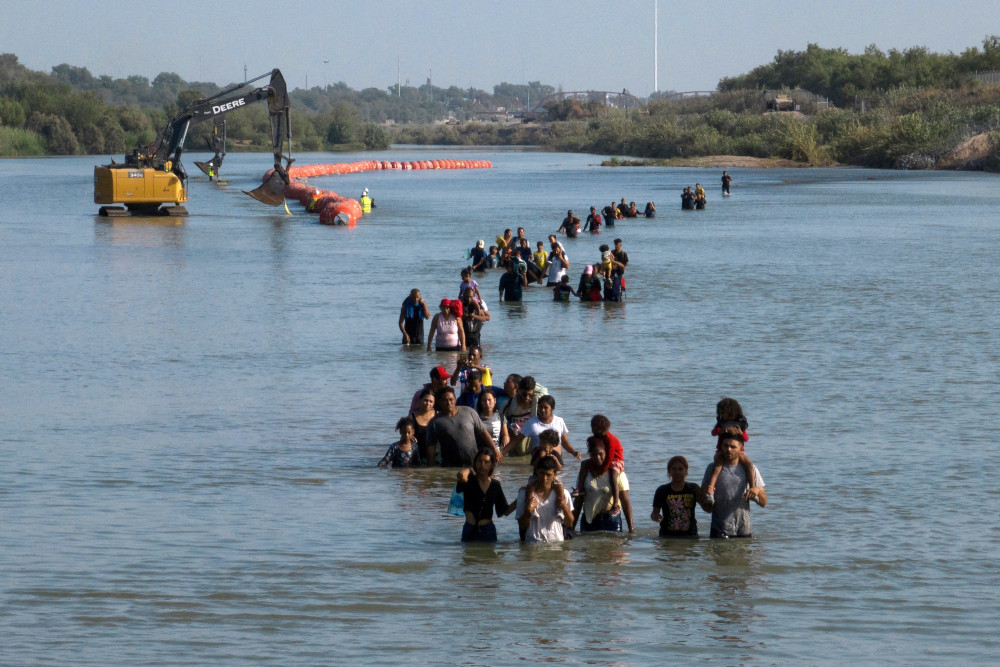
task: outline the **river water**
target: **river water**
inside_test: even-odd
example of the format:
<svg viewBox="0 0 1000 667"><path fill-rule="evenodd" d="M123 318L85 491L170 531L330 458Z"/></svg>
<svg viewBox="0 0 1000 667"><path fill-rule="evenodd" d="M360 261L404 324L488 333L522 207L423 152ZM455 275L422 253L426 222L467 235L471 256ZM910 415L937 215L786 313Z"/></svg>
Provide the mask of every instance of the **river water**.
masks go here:
<svg viewBox="0 0 1000 667"><path fill-rule="evenodd" d="M323 227L294 203L291 217L243 196L269 165L267 155L230 155L223 168L229 187L192 179L187 220L99 220L92 204L92 157L0 161L0 633L0 663L508 663L536 661L631 665L678 659L733 663L839 662L994 662L998 656L1000 506L994 427L1000 370L1000 207L996 175L845 170L734 170L733 197L718 197L720 170L600 168L598 156L438 148L391 150L394 160L461 156L494 161L493 170L374 173L314 179L314 184L354 196L368 186L379 206L354 229ZM626 221L600 236L566 240L574 286L584 260L598 261L597 245L620 236L630 256L627 304L553 304L549 290L530 288L522 305L496 303L496 273L480 279L494 318L483 330L486 360L500 382L507 373L532 374L554 394L573 443L583 448L591 414L604 412L624 444L638 531L634 538L586 537L557 546L522 546L512 517L498 521L499 544L461 545L461 520L445 514L454 471L375 469L411 396L436 364L452 365L455 355L399 348L396 321L402 299L418 286L431 303L456 295L466 248L522 225L532 242L555 230L568 207L579 213L622 197L658 203L659 218ZM687 455L695 483L711 459L715 403L723 394L738 397L750 421L748 452L765 477L770 503L753 509L754 541L661 542L648 511L671 454ZM700 180L710 193L707 211L680 212L679 191ZM509 498L523 481L527 467L516 461L498 469ZM312 154L302 164L353 160L360 156Z"/></svg>

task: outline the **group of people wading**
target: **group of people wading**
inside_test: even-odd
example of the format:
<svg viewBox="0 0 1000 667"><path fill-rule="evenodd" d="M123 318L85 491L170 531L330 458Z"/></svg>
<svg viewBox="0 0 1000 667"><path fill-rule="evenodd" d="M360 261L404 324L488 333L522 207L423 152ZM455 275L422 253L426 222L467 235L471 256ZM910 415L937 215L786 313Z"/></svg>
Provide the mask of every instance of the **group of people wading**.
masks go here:
<svg viewBox="0 0 1000 667"><path fill-rule="evenodd" d="M707 203L707 199L705 191L700 183L696 183L694 190L690 187L685 187L682 192L681 197L681 206L682 210L705 210ZM721 178L722 186L722 196L726 197L730 196L730 185L733 179L725 170Z"/></svg>
<svg viewBox="0 0 1000 667"><path fill-rule="evenodd" d="M473 348L452 373L440 366L431 370L431 381L414 394L408 415L396 423L400 438L390 446L378 465L405 468L436 465L458 468L450 512L465 517L461 541L494 542L499 538L494 520L515 513L521 542L556 542L572 538L578 526L581 532L635 533L629 481L625 471L625 454L621 441L610 432L611 421L599 413L591 418L585 458L570 442L567 423L555 413L556 401L532 376L508 375L502 387L491 386L492 372L483 362L480 348ZM696 507L711 514L709 535L714 538L751 538L750 500L763 507L768 503L763 479L744 451L749 438L747 421L737 400L724 397L717 405L716 423L711 434L717 438L715 458L706 468L700 485L687 481L689 466L684 456L672 456L667 463L669 482L658 486L652 496L650 520L659 524L659 537L698 538ZM497 466L513 455L529 456L531 471L511 503L494 474ZM566 453L581 461L571 493L561 480ZM456 396L455 384L463 385Z"/></svg>
<svg viewBox="0 0 1000 667"><path fill-rule="evenodd" d="M501 386L495 386L493 370L484 362L480 339L482 325L492 319L473 274L494 268L506 269L499 282L499 301L520 301L528 284L546 284L559 302L574 295L584 301L625 299L624 273L629 261L620 238L600 247L600 261L584 266L577 291L569 287L569 257L555 234L549 235L549 252L540 240L534 253L522 227L516 234L507 228L487 253L481 239L469 253L471 265L462 270L458 299L442 299L433 317L419 289L413 289L400 308L399 325L403 345L425 345L428 350L461 352L454 371L439 365L430 371L430 381L413 394L408 414L395 425L400 438L390 446L378 465L399 468L436 466L459 467L450 511L465 518L462 541L497 541L495 519L515 513L522 542L547 542L571 539L576 531L635 532L623 445L610 431L611 421L602 414L592 415L585 456L571 444L566 422L555 414L556 400L533 376L508 375ZM668 481L653 492L650 519L659 524L660 537L698 537L696 507L712 514L710 537L751 537L749 501L765 507L767 500L763 479L745 454L749 425L737 400L724 397L716 407L716 452L699 485L687 481L688 461L677 455L667 461ZM530 456L531 473L510 503L493 472L509 456ZM581 461L571 493L562 481L565 453ZM580 221L569 211L558 231L573 239ZM585 229L598 234L601 219L593 206ZM730 178L723 172L723 191L727 194ZM700 184L690 195L705 198ZM655 205L647 204L647 217L655 216ZM423 320L431 320L425 344Z"/></svg>
<svg viewBox="0 0 1000 667"><path fill-rule="evenodd" d="M549 252L542 241L537 242L536 251L532 252L523 228L518 228L516 239L510 228L497 238L498 246L492 246L490 254L486 255L484 241L479 240L469 253L472 264L461 270L457 299L444 298L439 302L438 311L432 317L430 308L419 289L414 288L401 304L398 323L404 345L426 345L427 350L446 351L464 351L471 346L480 345L482 327L493 318L474 275L492 268L504 268L498 284L499 302L521 302L525 288L533 284L544 285L553 290L553 301L569 301L572 295L583 301L624 301L626 294L625 271L630 261L621 238L613 239L614 247L603 244L598 247L599 260L583 266L576 290L570 284L570 260L564 247L555 234L549 235ZM424 342L424 320L430 320L429 332Z"/></svg>

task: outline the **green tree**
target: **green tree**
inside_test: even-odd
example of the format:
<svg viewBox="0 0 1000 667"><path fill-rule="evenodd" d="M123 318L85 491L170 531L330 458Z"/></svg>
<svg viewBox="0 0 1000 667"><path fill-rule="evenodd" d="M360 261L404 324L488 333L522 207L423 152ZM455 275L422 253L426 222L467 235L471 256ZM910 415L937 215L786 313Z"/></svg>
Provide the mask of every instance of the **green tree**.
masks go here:
<svg viewBox="0 0 1000 667"><path fill-rule="evenodd" d="M95 79L86 67L77 67L64 63L52 68L52 74L55 79L61 82L77 88L81 88L85 89L93 86Z"/></svg>
<svg viewBox="0 0 1000 667"><path fill-rule="evenodd" d="M143 132L151 129L151 125L149 116L139 109L132 107L122 107L117 110L117 119L122 129L127 132Z"/></svg>
<svg viewBox="0 0 1000 667"><path fill-rule="evenodd" d="M9 127L20 128L25 125L26 115L23 106L17 101L13 99L4 99L0 98L0 125L4 125Z"/></svg>
<svg viewBox="0 0 1000 667"><path fill-rule="evenodd" d="M360 121L360 115L356 107L349 103L343 102L336 105L331 112L326 137L327 142L331 144L346 144L353 141L356 134L356 129Z"/></svg>
<svg viewBox="0 0 1000 667"><path fill-rule="evenodd" d="M124 154L127 150L127 144L126 135L116 116L108 114L99 122L99 127L104 137L104 150L109 153L118 154Z"/></svg>
<svg viewBox="0 0 1000 667"><path fill-rule="evenodd" d="M176 105L178 112L186 108L197 101L205 97L201 91L193 89L187 89L181 91L178 95Z"/></svg>
<svg viewBox="0 0 1000 667"><path fill-rule="evenodd" d="M95 123L89 123L82 128L79 134L79 140L87 154L94 155L105 153L105 145L104 134Z"/></svg>
<svg viewBox="0 0 1000 667"><path fill-rule="evenodd" d="M46 144L47 149L50 154L61 155L72 155L78 153L78 145L76 137L65 118L51 114L43 114L35 111L27 120L27 129L32 130L42 136Z"/></svg>
<svg viewBox="0 0 1000 667"><path fill-rule="evenodd" d="M86 92L56 96L51 106L52 112L66 119L75 132L79 133L85 125L98 123L105 113L107 108L105 104L92 92Z"/></svg>
<svg viewBox="0 0 1000 667"><path fill-rule="evenodd" d="M383 150L388 149L390 145L390 141L388 136L384 129L374 123L368 123L364 124L363 141L366 149L371 150Z"/></svg>

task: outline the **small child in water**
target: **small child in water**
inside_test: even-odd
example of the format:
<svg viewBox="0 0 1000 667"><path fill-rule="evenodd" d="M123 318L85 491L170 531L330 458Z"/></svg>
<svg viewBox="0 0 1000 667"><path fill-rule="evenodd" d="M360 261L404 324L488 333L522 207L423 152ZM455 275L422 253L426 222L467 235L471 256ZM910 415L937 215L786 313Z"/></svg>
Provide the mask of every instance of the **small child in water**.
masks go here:
<svg viewBox="0 0 1000 667"><path fill-rule="evenodd" d="M395 428L400 434L400 440L390 446L384 457L378 462L378 467L385 467L391 463L392 467L416 467L421 465L419 453L415 436L416 431L415 424L409 416L399 419Z"/></svg>
<svg viewBox="0 0 1000 667"><path fill-rule="evenodd" d="M570 300L570 295L578 296L578 293L570 286L569 281L570 280L568 275L563 275L560 281L560 283L553 288L554 294L554 301L569 302Z"/></svg>
<svg viewBox="0 0 1000 667"><path fill-rule="evenodd" d="M717 449L714 459L714 465L711 478L705 492L709 502L713 502L715 486L723 466L720 457L719 449L721 441L721 437L728 428L735 427L740 430L741 437L744 443L749 440L748 430L748 422L743 413L740 405L734 398L724 397L717 403L717 422L711 433L714 436L720 436L720 443L717 443ZM746 455L744 446L739 456L739 464L744 468L748 480L754 480L754 467Z"/></svg>
<svg viewBox="0 0 1000 667"><path fill-rule="evenodd" d="M547 429L539 434L539 446L531 454L531 465L533 466L537 461L546 456L551 456L555 458L559 465L558 472L562 470L563 464L562 456L559 452L560 440L560 436L558 432L553 429ZM533 481L533 477L529 482Z"/></svg>
<svg viewBox="0 0 1000 667"><path fill-rule="evenodd" d="M535 246L539 249L531 256L532 261L538 266L538 270L541 272L538 277L538 284L541 285L544 278L546 269L548 268L549 254L545 250L545 243L539 241Z"/></svg>
<svg viewBox="0 0 1000 667"><path fill-rule="evenodd" d="M486 264L487 268L498 268L500 260L498 247L492 244L489 249L489 253L486 259Z"/></svg>
<svg viewBox="0 0 1000 667"><path fill-rule="evenodd" d="M479 291L478 283L472 279L472 267L467 267L461 271L462 281L460 285L459 296L460 300L466 289L472 289L476 302L482 304L482 298Z"/></svg>
<svg viewBox="0 0 1000 667"><path fill-rule="evenodd" d="M667 468L671 482L657 487L653 501L653 509L650 519L660 524L659 537L697 537L698 533L694 505L699 504L706 508L705 496L697 484L686 482L688 471L688 463L684 456L674 456L669 460Z"/></svg>
<svg viewBox="0 0 1000 667"><path fill-rule="evenodd" d="M601 253L601 257L600 272L606 279L610 280L611 278L613 265L613 255L608 244L602 244L599 249Z"/></svg>
<svg viewBox="0 0 1000 667"><path fill-rule="evenodd" d="M558 449L560 445L560 436L554 429L548 429L539 434L539 447L532 451L530 458L530 464L533 471L527 481L526 487L529 495L534 492L534 486L537 481L537 475L534 469L542 459L549 457L556 461L556 474L561 473L563 466L563 459Z"/></svg>
<svg viewBox="0 0 1000 667"><path fill-rule="evenodd" d="M533 254L532 258L535 264L539 267L540 271L545 272L547 267L548 253L544 248L544 244L543 241L538 241L536 245L536 250Z"/></svg>

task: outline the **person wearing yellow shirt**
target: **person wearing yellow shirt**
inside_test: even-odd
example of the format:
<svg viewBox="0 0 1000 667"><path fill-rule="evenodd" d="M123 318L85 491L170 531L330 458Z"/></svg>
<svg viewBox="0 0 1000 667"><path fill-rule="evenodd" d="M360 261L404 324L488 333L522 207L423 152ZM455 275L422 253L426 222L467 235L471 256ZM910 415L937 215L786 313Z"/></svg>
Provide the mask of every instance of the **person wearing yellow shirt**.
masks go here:
<svg viewBox="0 0 1000 667"><path fill-rule="evenodd" d="M548 252L544 250L544 244L541 240L536 243L537 250L533 253L532 258L535 264L538 265L539 269L544 273L547 267Z"/></svg>

